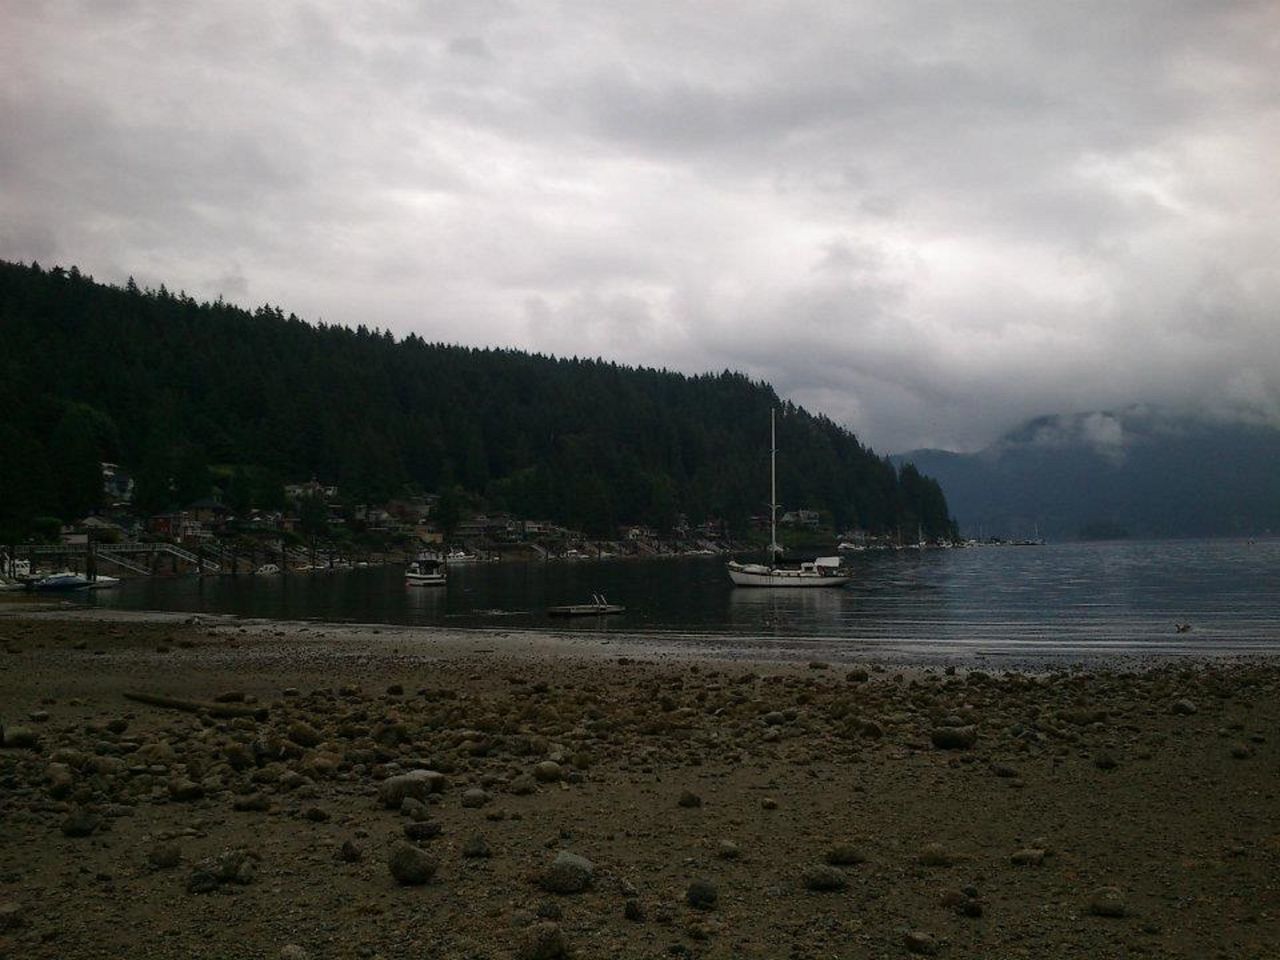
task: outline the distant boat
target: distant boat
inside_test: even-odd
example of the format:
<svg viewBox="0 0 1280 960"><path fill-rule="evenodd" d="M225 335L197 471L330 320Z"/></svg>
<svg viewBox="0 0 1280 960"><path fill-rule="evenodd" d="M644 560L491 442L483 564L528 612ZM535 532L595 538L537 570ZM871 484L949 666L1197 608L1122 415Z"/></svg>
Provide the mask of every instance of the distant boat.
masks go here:
<svg viewBox="0 0 1280 960"><path fill-rule="evenodd" d="M760 564L729 561L727 567L729 577L737 587L779 587L792 588L839 587L849 582L851 576L841 571L840 557L823 557L793 566L783 566L778 561L782 552L776 537L777 498L776 493L776 433L773 410L771 410L771 500L770 504L771 522L770 564Z"/></svg>
<svg viewBox="0 0 1280 960"><path fill-rule="evenodd" d="M547 609L548 616L564 617L581 616L594 616L620 614L627 610L623 605L610 604L603 595L593 595L591 603L585 604L554 606Z"/></svg>
<svg viewBox="0 0 1280 960"><path fill-rule="evenodd" d="M449 551L445 558L445 562L450 565L472 564L480 562L482 558L478 555L458 548L454 548Z"/></svg>
<svg viewBox="0 0 1280 960"><path fill-rule="evenodd" d="M277 575L281 573L281 568L276 564L272 563L268 563L260 566L256 569L255 574L264 576Z"/></svg>
<svg viewBox="0 0 1280 960"><path fill-rule="evenodd" d="M46 576L33 581L32 588L38 591L70 591L86 589L91 585L89 579L79 574L68 571L64 571Z"/></svg>
<svg viewBox="0 0 1280 960"><path fill-rule="evenodd" d="M423 553L406 567L405 578L405 586L442 586L446 584L447 576L445 565L437 555Z"/></svg>

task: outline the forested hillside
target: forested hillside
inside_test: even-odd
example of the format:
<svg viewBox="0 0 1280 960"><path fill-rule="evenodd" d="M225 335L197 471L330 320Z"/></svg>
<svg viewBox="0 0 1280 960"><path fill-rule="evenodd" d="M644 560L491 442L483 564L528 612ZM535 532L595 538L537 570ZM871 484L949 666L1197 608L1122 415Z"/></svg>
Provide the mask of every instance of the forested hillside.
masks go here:
<svg viewBox="0 0 1280 960"><path fill-rule="evenodd" d="M198 303L184 294L100 285L77 271L0 262L0 525L19 532L35 515L77 517L99 506L98 460L118 462L135 474L139 507L153 511L215 492L244 505L290 479L335 482L352 501L379 502L408 487L427 492L461 488L489 508L554 520L603 535L623 521L669 526L680 512L693 521L719 517L740 531L750 515L768 510L768 410L778 405L779 495L784 507L826 510L839 528L857 525L874 532L901 528L940 536L951 530L946 502L938 485L909 467L899 472L830 420L780 402L770 387L731 372L693 377L587 359L558 359L515 351L461 348L368 329L309 324L270 306L252 312L224 303Z"/></svg>

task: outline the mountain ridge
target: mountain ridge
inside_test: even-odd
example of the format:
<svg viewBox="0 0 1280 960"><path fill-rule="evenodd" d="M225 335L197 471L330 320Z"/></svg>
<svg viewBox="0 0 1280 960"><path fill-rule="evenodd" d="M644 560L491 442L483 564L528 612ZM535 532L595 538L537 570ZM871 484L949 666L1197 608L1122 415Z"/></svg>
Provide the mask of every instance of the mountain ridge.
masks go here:
<svg viewBox="0 0 1280 960"><path fill-rule="evenodd" d="M924 449L891 456L896 464L910 463L940 480L960 527L969 536L1017 538L1040 535L1055 539L1111 537L1250 536L1280 531L1280 429L1267 424L1191 414L1151 405L1135 405L1119 410L1040 416L1020 424L979 452L966 454Z"/></svg>

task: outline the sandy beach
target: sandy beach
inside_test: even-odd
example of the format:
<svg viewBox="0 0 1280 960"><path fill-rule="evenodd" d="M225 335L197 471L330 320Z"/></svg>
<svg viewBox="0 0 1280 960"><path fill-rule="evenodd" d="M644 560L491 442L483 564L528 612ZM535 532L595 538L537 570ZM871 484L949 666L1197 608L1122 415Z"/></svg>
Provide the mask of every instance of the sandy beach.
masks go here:
<svg viewBox="0 0 1280 960"><path fill-rule="evenodd" d="M229 618L38 611L9 603L0 610L0 807L0 957L506 958L572 957L1276 957L1280 937L1280 806L1276 740L1280 706L1280 660L1183 660L1134 669L1002 674L952 666L748 662L621 647L604 636L244 621Z"/></svg>

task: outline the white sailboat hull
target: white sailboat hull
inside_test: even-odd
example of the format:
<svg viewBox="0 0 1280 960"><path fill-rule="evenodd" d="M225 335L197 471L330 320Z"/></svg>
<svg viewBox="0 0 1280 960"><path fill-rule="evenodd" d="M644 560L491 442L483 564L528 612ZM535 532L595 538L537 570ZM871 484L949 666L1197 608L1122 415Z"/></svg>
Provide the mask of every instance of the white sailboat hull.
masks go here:
<svg viewBox="0 0 1280 960"><path fill-rule="evenodd" d="M741 564L731 561L728 565L728 572L733 584L741 587L808 588L841 587L853 578L846 574L822 570L775 568L754 564Z"/></svg>

